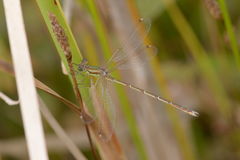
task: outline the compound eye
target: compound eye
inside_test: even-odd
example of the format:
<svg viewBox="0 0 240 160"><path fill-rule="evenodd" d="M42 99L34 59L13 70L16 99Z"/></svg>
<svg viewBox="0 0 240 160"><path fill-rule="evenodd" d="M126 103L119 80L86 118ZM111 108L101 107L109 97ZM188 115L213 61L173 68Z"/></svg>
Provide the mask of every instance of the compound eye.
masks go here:
<svg viewBox="0 0 240 160"><path fill-rule="evenodd" d="M83 71L83 67L82 66L78 66L78 70L82 72Z"/></svg>

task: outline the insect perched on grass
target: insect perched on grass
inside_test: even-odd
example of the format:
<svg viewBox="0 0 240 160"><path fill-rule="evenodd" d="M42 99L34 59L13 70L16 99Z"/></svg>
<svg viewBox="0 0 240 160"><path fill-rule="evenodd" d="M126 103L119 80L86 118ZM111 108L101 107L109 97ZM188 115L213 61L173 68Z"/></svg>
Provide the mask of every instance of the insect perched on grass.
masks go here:
<svg viewBox="0 0 240 160"><path fill-rule="evenodd" d="M167 100L157 95L146 90L140 88L128 83L118 80L111 76L112 72L117 69L122 69L126 67L126 62L136 60L146 60L145 51L149 50L149 52L153 54L157 52L154 46L148 44L146 45L139 37L140 30L142 29L142 26L139 24L129 37L129 42L122 44L122 48L118 49L114 52L112 56L106 64L106 65L100 67L96 66L89 65L86 59L83 59L81 63L77 65L79 72L83 72L92 77L97 77L96 85L101 83L104 84L108 81L127 87L159 101L163 102L172 106L190 115L197 117L198 113L194 111ZM63 29L57 21L55 16L52 14L50 14L50 18L52 26L53 26L53 30L66 56L71 58L70 53L71 53L68 42ZM96 115L100 114L104 118L99 118L98 125L99 123L99 136L105 139L109 139L112 134L112 130L111 126L107 120L108 118L102 110L98 108L94 109L98 111ZM140 18L138 23L143 23L145 27L145 31L143 37L145 37L149 31L151 23L143 20L144 19ZM105 95L103 98L106 98L106 90L106 86L102 85L101 88L102 94ZM131 44L131 49L128 48L130 42ZM99 105L97 103L94 107ZM83 117L81 118L85 121ZM101 105L105 105L104 103Z"/></svg>
<svg viewBox="0 0 240 160"><path fill-rule="evenodd" d="M182 106L167 100L157 95L146 90L140 88L128 83L116 79L110 75L111 71L110 73L107 68L104 68L96 66L89 65L87 64L87 60L84 59L78 66L78 70L81 72L84 72L91 76L97 77L101 77L105 79L114 83L116 83L134 90L141 93L145 95L153 98L157 100L170 105L192 116L197 117L199 116L198 112L194 111ZM152 46L148 46L146 47L150 47Z"/></svg>
<svg viewBox="0 0 240 160"><path fill-rule="evenodd" d="M167 100L155 94L141 88L135 86L129 83L124 82L120 80L118 80L111 76L111 73L115 70L120 68L121 69L126 67L127 66L126 62L128 61L135 60L145 60L146 58L144 55L145 51L149 50L148 51L153 54L157 52L157 51L154 46L148 44L146 45L143 41L139 40L138 36L140 28L138 25L134 32L130 35L130 37L129 41L134 42L131 44L132 50L127 49L128 44L127 43L123 44L122 48L118 49L114 52L112 56L106 64L100 67L98 66L89 65L87 60L85 59L84 58L80 64L78 64L78 71L82 73L85 73L91 77L97 77L96 86L100 84L98 83L102 83L101 90L102 94L106 94L106 85L103 84L106 84L108 80L109 81L127 87L143 94L144 95L151 97L154 99L170 105L192 116L197 117L198 117L199 114L197 112L177 104ZM109 124L105 124L105 121L101 122L99 122L99 135L100 137L104 137L105 140L110 138L111 136L112 130L110 126L109 128ZM146 24L146 31L144 36L146 36L149 31L151 23L148 23L141 18L138 22ZM102 97L108 97L106 95ZM101 118L98 119L101 121Z"/></svg>
<svg viewBox="0 0 240 160"><path fill-rule="evenodd" d="M132 57L137 58L141 57L143 50L152 50L149 52L155 52L158 50L155 50L154 46L147 44L147 45L143 43L143 42L139 40L135 40L138 36L140 28L138 25L134 32L130 35L130 41L135 41L135 42L132 47L131 53L125 53L127 44L124 44L122 48L116 50L105 66L102 67L89 65L86 59L83 59L81 63L78 65L78 69L80 72L84 72L90 76L97 77L101 77L101 79L104 79L111 82L116 83L134 90L152 98L162 102L170 105L192 116L197 117L198 117L199 114L195 111L194 111L182 106L167 100L157 95L146 90L140 88L128 83L116 79L109 74L115 70L115 69L120 68L125 65L125 61L126 62ZM146 28L145 37L148 32L149 32L150 26L151 23L147 23L142 19L144 18L140 18L138 23L142 23L146 24ZM113 67L109 64L113 63L115 67Z"/></svg>
<svg viewBox="0 0 240 160"><path fill-rule="evenodd" d="M199 116L198 112L192 110L167 100L157 95L146 90L140 88L128 83L116 79L110 75L110 73L107 68L104 68L96 66L88 65L86 60L85 59L79 64L78 69L78 70L82 72L86 72L88 75L96 77L101 77L109 81L116 83L134 90L141 93L145 95L153 98L157 100L170 105L192 116L197 117Z"/></svg>

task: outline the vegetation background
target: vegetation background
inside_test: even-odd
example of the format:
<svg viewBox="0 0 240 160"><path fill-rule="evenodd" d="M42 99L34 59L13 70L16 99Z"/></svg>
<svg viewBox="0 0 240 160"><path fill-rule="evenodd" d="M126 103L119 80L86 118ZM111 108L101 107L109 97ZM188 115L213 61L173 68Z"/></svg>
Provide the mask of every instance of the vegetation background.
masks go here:
<svg viewBox="0 0 240 160"><path fill-rule="evenodd" d="M130 71L124 71L119 74L113 74L118 78L172 100L177 103L185 105L199 112L200 116L197 119L142 95L118 85L111 85L111 97L116 111L114 126L116 136L123 154L129 159L157 160L161 159L208 160L236 160L240 159L240 78L239 36L240 22L239 1L209 0L198 0L194 1L188 0L124 0L120 1L102 0L79 0L61 2L67 20L83 56L88 59L91 64L98 65L107 61L113 51L121 45L121 41L131 41L129 36L139 17L150 19L152 23L150 32L148 36L148 41L155 45L159 53L141 68L140 62L136 66L130 65ZM61 62L43 18L44 14L39 9L43 7L39 1L22 1L23 12L33 68L35 77L49 86L65 98L74 102L74 94L69 78L62 73ZM20 110L18 106L10 107L0 100L0 159L6 160L19 159L28 159ZM40 95L54 116L87 159L94 159L84 128L79 118L57 99L39 90ZM74 159L72 155L55 134L49 125L44 121L46 138L50 159ZM11 62L10 50L8 40L7 30L2 2L0 2L0 59ZM18 99L14 77L0 71L0 90L14 99ZM101 150L102 145L97 144L97 148ZM59 2L51 0L52 5Z"/></svg>

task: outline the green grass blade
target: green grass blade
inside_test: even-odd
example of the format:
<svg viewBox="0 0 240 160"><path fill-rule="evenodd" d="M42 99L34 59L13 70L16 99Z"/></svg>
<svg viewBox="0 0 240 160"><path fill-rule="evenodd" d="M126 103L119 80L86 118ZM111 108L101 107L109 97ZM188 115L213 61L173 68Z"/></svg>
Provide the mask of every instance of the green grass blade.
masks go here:
<svg viewBox="0 0 240 160"><path fill-rule="evenodd" d="M57 18L58 21L63 28L67 37L69 42L70 48L72 55L72 59L73 63L80 63L82 59L82 55L78 47L70 28L67 23L64 17L64 15L61 7L58 1L40 0L36 0L39 7L42 15L47 25L49 31L56 47L60 57L64 65L68 72L69 74L69 68L63 50L62 50L60 45L56 38L55 34L53 33L51 24L49 18L49 13L53 13ZM88 89L86 88L80 88L81 94L82 92L83 99L88 99ZM80 79L83 77L78 76L79 80ZM70 81L71 80L71 76L69 76Z"/></svg>
<svg viewBox="0 0 240 160"><path fill-rule="evenodd" d="M37 2L43 17L47 25L48 29L51 34L51 36L54 41L54 43L60 55L61 59L64 63L65 66L68 70L68 67L65 56L62 49L61 48L59 43L56 38L54 33L52 31L51 25L48 15L49 17L49 13L53 13L57 18L61 26L64 28L66 36L68 37L68 39L70 46L71 52L72 50L73 60L74 62L79 63L82 59L82 55L79 49L71 31L64 17L62 9L60 6L55 4L54 1L42 0L36 0Z"/></svg>
<svg viewBox="0 0 240 160"><path fill-rule="evenodd" d="M228 35L230 40L230 44L235 58L236 63L239 69L240 69L240 55L239 51L236 37L234 33L233 28L230 17L228 13L228 10L226 5L225 0L218 0L218 1L220 5L220 9L221 9L224 20Z"/></svg>

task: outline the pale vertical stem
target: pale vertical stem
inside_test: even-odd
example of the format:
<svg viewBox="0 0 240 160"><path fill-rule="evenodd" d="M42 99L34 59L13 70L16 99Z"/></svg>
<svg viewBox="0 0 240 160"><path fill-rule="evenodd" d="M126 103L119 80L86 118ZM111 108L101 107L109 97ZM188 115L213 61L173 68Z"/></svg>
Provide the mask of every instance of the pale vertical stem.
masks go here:
<svg viewBox="0 0 240 160"><path fill-rule="evenodd" d="M3 2L5 10L7 24L10 44L14 67L15 70L16 80L22 115L24 128L30 159L39 160L48 160L47 152L42 124L37 97L36 90L34 84L32 68L31 64L29 51L24 26L21 8L20 0L4 0Z"/></svg>

